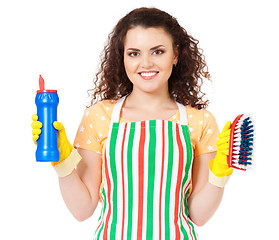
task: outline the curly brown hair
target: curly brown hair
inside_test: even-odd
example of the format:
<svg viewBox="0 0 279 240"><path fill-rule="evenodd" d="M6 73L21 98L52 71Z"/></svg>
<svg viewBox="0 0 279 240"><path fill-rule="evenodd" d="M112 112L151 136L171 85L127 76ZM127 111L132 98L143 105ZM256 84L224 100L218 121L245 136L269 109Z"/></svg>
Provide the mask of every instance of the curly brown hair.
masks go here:
<svg viewBox="0 0 279 240"><path fill-rule="evenodd" d="M206 108L208 104L208 100L204 100L205 95L201 90L201 86L203 82L203 78L210 80L210 76L206 62L201 50L198 46L199 41L190 36L183 27L181 27L175 18L165 12L155 8L139 8L130 12L119 21L111 33L109 34L108 41L101 55L101 64L94 81L95 88L90 90L91 94L91 105L98 101L108 99L115 100L132 92L133 86L126 74L124 63L124 43L127 32L132 28L139 26L146 28L153 27L161 27L172 36L174 49L178 47L178 61L171 74L168 83L170 97L176 101L184 105L189 105L199 109Z"/></svg>

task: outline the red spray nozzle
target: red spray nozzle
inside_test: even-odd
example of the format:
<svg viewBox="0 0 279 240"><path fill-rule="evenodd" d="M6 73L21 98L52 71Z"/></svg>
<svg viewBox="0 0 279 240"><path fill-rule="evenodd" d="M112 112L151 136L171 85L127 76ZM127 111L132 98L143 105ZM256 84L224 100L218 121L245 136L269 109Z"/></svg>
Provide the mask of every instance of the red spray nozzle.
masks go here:
<svg viewBox="0 0 279 240"><path fill-rule="evenodd" d="M40 89L38 90L43 91L45 90L45 84L44 80L40 74L39 76L39 87Z"/></svg>
<svg viewBox="0 0 279 240"><path fill-rule="evenodd" d="M42 76L40 74L39 77L39 91L38 89L37 93L50 92L55 92L56 94L57 90L45 90L45 82Z"/></svg>

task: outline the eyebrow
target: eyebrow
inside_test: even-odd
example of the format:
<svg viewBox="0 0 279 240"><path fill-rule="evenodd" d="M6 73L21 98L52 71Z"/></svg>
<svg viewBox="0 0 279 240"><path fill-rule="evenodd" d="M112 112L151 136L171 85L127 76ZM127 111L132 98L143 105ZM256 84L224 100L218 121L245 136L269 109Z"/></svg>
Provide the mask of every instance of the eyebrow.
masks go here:
<svg viewBox="0 0 279 240"><path fill-rule="evenodd" d="M150 50L154 50L160 48L161 47L165 47L163 45L159 45L157 46L156 46L150 49Z"/></svg>
<svg viewBox="0 0 279 240"><path fill-rule="evenodd" d="M160 48L160 47L164 47L164 45L158 45L153 47L149 50L154 50ZM127 51L140 51L140 49L134 48L128 48Z"/></svg>

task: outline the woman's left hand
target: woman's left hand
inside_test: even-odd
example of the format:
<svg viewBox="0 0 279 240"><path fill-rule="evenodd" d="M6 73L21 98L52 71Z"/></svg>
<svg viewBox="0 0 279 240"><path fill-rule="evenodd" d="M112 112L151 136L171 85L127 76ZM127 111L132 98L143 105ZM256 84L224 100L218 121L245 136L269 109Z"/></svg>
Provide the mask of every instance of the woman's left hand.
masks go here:
<svg viewBox="0 0 279 240"><path fill-rule="evenodd" d="M216 142L217 148L217 152L215 158L210 161L209 165L210 169L215 176L220 177L230 176L233 172L233 169L229 168L228 166L227 159L227 155L229 155L229 147L230 137L231 123L229 120L225 125L222 132L220 133L218 137L220 139Z"/></svg>

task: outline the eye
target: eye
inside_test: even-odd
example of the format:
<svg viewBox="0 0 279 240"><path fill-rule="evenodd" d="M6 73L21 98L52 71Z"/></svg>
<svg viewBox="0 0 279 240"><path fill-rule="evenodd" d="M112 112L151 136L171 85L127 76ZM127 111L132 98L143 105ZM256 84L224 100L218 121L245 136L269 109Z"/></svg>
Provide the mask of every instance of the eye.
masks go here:
<svg viewBox="0 0 279 240"><path fill-rule="evenodd" d="M164 53L164 50L158 49L154 51L153 54L158 55L160 55Z"/></svg>
<svg viewBox="0 0 279 240"><path fill-rule="evenodd" d="M139 52L130 52L129 51L128 56L133 57L139 56Z"/></svg>

